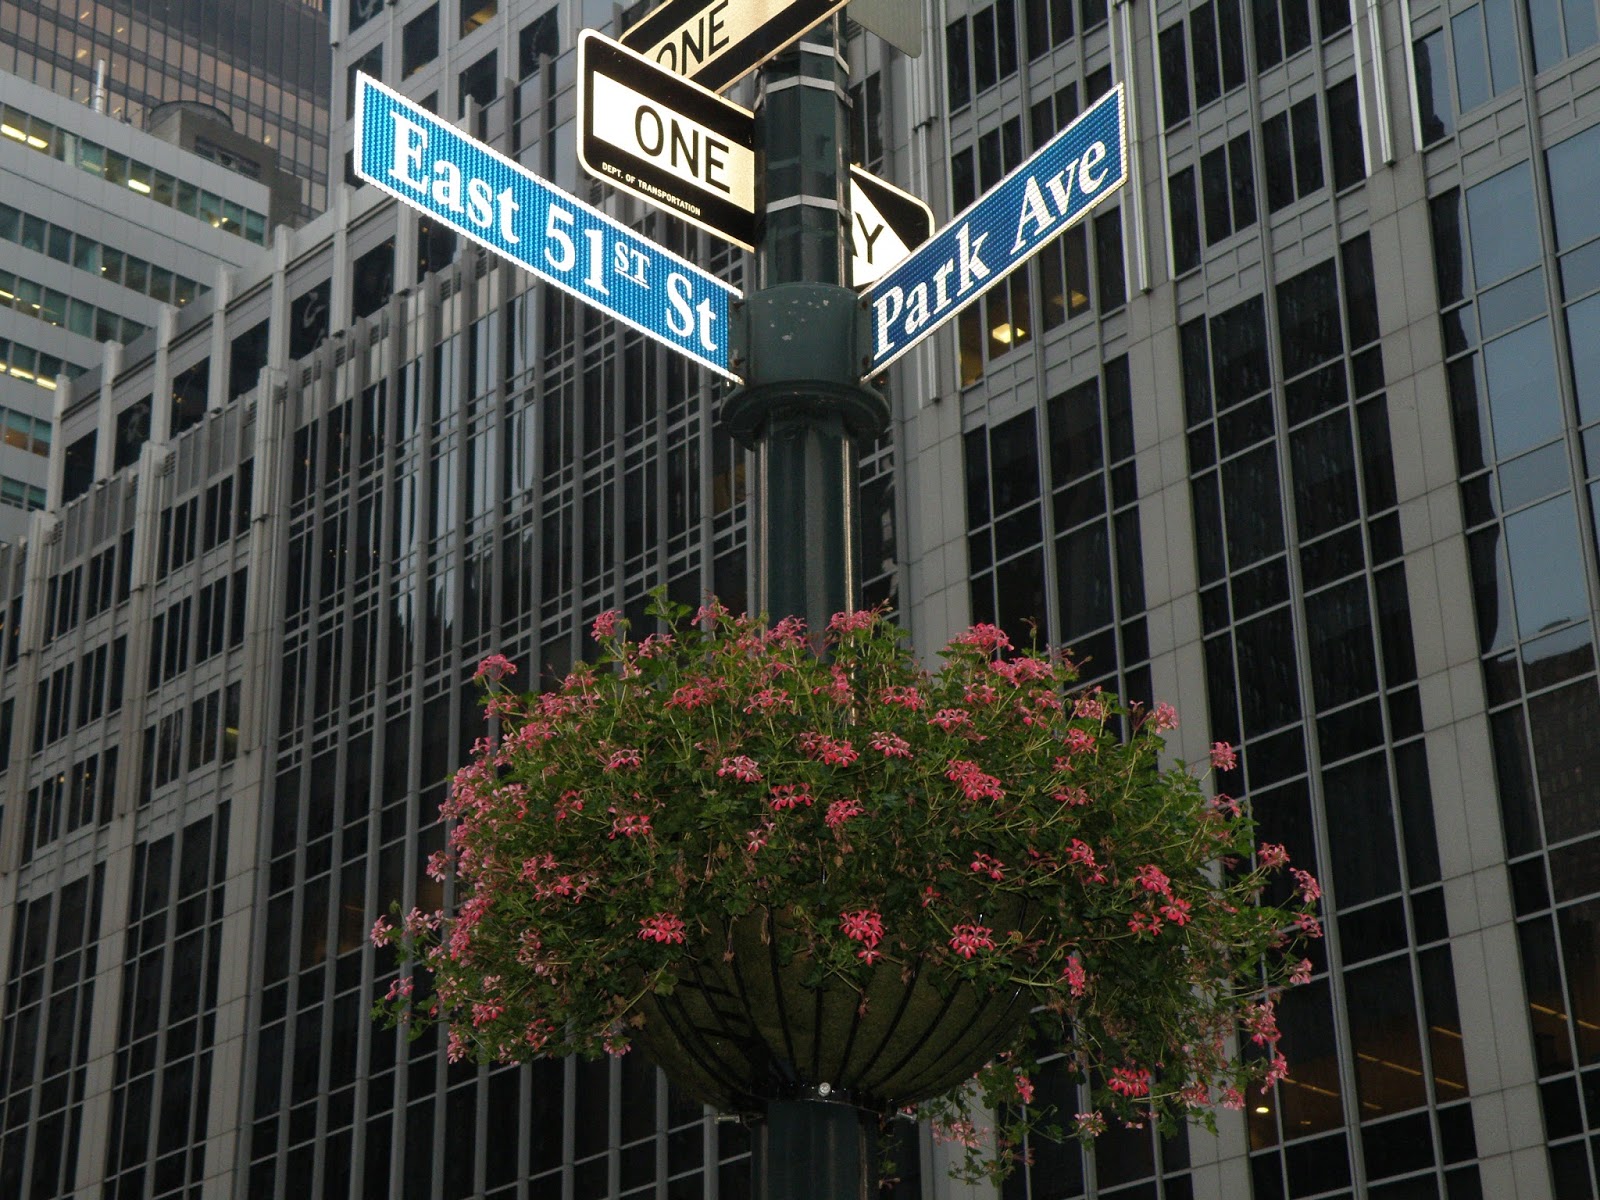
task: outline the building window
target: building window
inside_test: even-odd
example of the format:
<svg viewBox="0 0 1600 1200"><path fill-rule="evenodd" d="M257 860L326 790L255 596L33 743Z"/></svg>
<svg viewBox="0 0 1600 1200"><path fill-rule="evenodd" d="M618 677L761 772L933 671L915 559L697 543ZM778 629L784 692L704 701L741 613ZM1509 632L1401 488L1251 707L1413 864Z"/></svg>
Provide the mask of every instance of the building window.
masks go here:
<svg viewBox="0 0 1600 1200"><path fill-rule="evenodd" d="M228 400L235 399L257 387L261 370L266 366L269 341L268 322L265 319L232 340L229 364L229 383Z"/></svg>
<svg viewBox="0 0 1600 1200"><path fill-rule="evenodd" d="M439 52L439 7L436 3L404 26L402 33L402 52L401 79L408 78L435 59Z"/></svg>
<svg viewBox="0 0 1600 1200"><path fill-rule="evenodd" d="M347 78L347 118L353 118L355 106L358 74L363 73L375 79L381 80L383 76L383 47L378 45L349 66Z"/></svg>
<svg viewBox="0 0 1600 1200"><path fill-rule="evenodd" d="M1353 77L1328 88L1327 94L1327 114L1334 185L1336 192L1341 192L1363 181L1367 175L1365 148L1361 125L1356 81Z"/></svg>
<svg viewBox="0 0 1600 1200"><path fill-rule="evenodd" d="M1262 125L1263 146L1269 211L1276 212L1320 189L1325 184L1316 97L1307 97L1287 111L1266 119Z"/></svg>
<svg viewBox="0 0 1600 1200"><path fill-rule="evenodd" d="M1520 83L1520 66L1517 34L1511 0L1485 0L1452 16L1450 23L1460 112L1467 112Z"/></svg>
<svg viewBox="0 0 1600 1200"><path fill-rule="evenodd" d="M68 446L64 457L62 503L66 503L88 492L94 480L97 437L96 431L91 431Z"/></svg>
<svg viewBox="0 0 1600 1200"><path fill-rule="evenodd" d="M198 422L207 409L209 388L209 359L205 359L174 376L171 400L169 435L174 436ZM129 463L137 458L137 447L130 445L127 450L119 452L129 454ZM137 422L137 417L129 417L130 422ZM130 423L130 437L134 427ZM123 427L119 420L119 431Z"/></svg>
<svg viewBox="0 0 1600 1200"><path fill-rule="evenodd" d="M850 87L851 109L851 161L873 171L881 170L884 161L883 106L880 72L873 72L864 80Z"/></svg>
<svg viewBox="0 0 1600 1200"><path fill-rule="evenodd" d="M1257 66L1259 70L1266 70L1308 48L1312 42L1311 22L1307 0L1252 0Z"/></svg>
<svg viewBox="0 0 1600 1200"><path fill-rule="evenodd" d="M523 28L519 35L519 79L525 79L539 71L541 60L554 58L559 52L559 34L558 9L552 8Z"/></svg>
<svg viewBox="0 0 1600 1200"><path fill-rule="evenodd" d="M1543 72L1567 57L1574 55L1600 41L1600 27L1597 27L1594 0L1570 0L1566 4L1556 0L1528 0L1527 8L1534 49L1536 72Z"/></svg>
<svg viewBox="0 0 1600 1200"><path fill-rule="evenodd" d="M952 110L964 107L975 93L981 93L1013 75L1018 70L1018 46L1015 0L999 0L994 4L953 22L946 28L946 60L949 104Z"/></svg>
<svg viewBox="0 0 1600 1200"><path fill-rule="evenodd" d="M1243 133L1234 138L1224 147L1219 147L1203 156L1200 165L1201 187L1206 246L1210 246L1254 224L1256 220L1255 192L1249 133Z"/></svg>
<svg viewBox="0 0 1600 1200"><path fill-rule="evenodd" d="M394 289L394 240L391 238L357 258L352 267L352 315L356 320L370 315L386 304Z"/></svg>
<svg viewBox="0 0 1600 1200"><path fill-rule="evenodd" d="M1452 90L1449 83L1449 65L1446 57L1445 34L1442 28L1414 42L1413 50L1422 138L1424 146L1430 145L1452 134L1455 128L1455 114Z"/></svg>
<svg viewBox="0 0 1600 1200"><path fill-rule="evenodd" d="M1074 32L1073 10L1071 0L1022 0L1029 58L1036 59L1051 49L1070 40Z"/></svg>
<svg viewBox="0 0 1600 1200"><path fill-rule="evenodd" d="M1171 228L1170 235L1175 275L1180 276L1200 267L1202 248L1198 212L1198 199L1194 168L1188 167L1174 174L1169 181L1169 205L1171 212Z"/></svg>
<svg viewBox="0 0 1600 1200"><path fill-rule="evenodd" d="M498 6L497 0L460 0L460 37L464 38L488 22L496 15Z"/></svg>

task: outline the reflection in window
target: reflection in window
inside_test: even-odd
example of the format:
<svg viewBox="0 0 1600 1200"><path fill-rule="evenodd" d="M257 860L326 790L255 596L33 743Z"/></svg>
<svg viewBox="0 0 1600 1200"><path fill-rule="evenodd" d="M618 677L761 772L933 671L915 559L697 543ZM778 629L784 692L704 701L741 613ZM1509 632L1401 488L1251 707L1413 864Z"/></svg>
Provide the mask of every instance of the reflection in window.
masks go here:
<svg viewBox="0 0 1600 1200"><path fill-rule="evenodd" d="M1524 638L1587 615L1589 607L1571 495L1565 494L1505 519L1507 549L1519 630Z"/></svg>
<svg viewBox="0 0 1600 1200"><path fill-rule="evenodd" d="M1548 319L1542 319L1484 345L1483 362L1496 456L1502 460L1558 436L1564 424L1560 391L1557 384L1554 351Z"/></svg>

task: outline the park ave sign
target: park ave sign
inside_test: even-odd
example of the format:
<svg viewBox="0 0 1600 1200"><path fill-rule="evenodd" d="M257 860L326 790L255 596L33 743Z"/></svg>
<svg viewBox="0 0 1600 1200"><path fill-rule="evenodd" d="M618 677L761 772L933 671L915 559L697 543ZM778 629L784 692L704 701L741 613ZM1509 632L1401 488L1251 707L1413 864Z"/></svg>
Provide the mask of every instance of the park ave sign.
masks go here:
<svg viewBox="0 0 1600 1200"><path fill-rule="evenodd" d="M1123 85L1119 84L870 288L872 350L865 378L869 380L1015 270L1127 182L1127 156Z"/></svg>

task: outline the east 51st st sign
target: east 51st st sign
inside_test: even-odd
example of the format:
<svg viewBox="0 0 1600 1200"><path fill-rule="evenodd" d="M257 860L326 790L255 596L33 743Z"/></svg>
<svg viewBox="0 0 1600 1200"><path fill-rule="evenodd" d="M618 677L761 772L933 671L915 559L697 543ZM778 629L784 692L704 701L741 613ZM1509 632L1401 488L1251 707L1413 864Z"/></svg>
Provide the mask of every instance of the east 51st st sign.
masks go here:
<svg viewBox="0 0 1600 1200"><path fill-rule="evenodd" d="M865 379L874 376L1012 272L1119 189L1128 178L1123 86L1118 85L910 256L876 282L870 290L872 353Z"/></svg>
<svg viewBox="0 0 1600 1200"><path fill-rule="evenodd" d="M741 293L720 280L545 181L369 77L360 74L356 99L355 172L362 178L578 298L732 379L728 346L729 306Z"/></svg>

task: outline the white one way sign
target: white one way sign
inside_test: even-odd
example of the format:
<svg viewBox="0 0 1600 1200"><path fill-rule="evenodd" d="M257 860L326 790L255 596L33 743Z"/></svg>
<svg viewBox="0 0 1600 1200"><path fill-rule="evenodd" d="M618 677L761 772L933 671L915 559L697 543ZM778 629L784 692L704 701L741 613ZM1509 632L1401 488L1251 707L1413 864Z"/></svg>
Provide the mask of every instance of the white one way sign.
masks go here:
<svg viewBox="0 0 1600 1200"><path fill-rule="evenodd" d="M871 308L872 352L865 379L870 379L1016 269L1066 229L1078 222L1126 182L1128 170L1123 86L1119 83L1081 116L965 210L923 246L873 284L868 294Z"/></svg>

